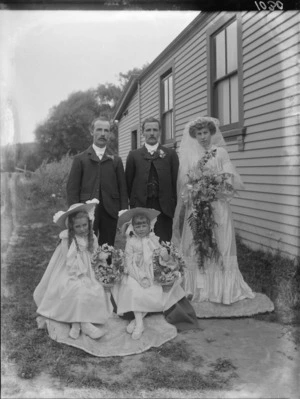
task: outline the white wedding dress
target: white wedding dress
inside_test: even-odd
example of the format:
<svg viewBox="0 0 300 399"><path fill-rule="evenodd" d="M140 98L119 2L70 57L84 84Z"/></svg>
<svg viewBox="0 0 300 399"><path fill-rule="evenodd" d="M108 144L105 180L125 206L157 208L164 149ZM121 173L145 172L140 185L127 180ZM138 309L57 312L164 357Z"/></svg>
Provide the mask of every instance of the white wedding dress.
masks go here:
<svg viewBox="0 0 300 399"><path fill-rule="evenodd" d="M186 194L187 172L206 152L197 141L189 136L187 125L184 134L181 147L179 151L180 163L178 182L178 202L174 217L172 242L182 251L187 267L184 278L184 288L187 294L192 296L192 302L198 302L209 301L228 305L246 298L255 298L254 294L243 278L238 267L234 226L230 204L232 196L228 194L212 203L214 220L218 224L214 229L214 235L221 255L218 261L207 259L203 268L199 268L199 261L196 253L191 229L188 220L192 210L191 203ZM231 162L227 151L223 148L224 142L222 137L220 146L212 145L209 151L216 150L216 156L209 159L206 166L217 173L229 173L231 176L230 181L236 191L244 186L241 179ZM220 132L214 139L220 138Z"/></svg>

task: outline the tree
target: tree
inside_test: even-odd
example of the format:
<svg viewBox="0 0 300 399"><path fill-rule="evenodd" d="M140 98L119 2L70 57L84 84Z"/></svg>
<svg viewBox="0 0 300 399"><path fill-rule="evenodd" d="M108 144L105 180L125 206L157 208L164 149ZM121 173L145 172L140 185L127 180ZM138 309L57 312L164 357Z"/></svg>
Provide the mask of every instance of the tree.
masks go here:
<svg viewBox="0 0 300 399"><path fill-rule="evenodd" d="M110 83L103 84L99 84L97 88L84 91L80 91L70 94L68 98L52 108L49 112L48 118L37 126L35 130L36 141L39 146L39 151L42 157L49 161L60 160L62 156L68 153L72 155L82 151L88 147L92 142L92 137L90 133L90 124L93 119L99 116L106 116L111 122L112 137L108 144L109 149L114 153L118 153L118 129L116 124L112 119L114 110L132 74L139 74L148 66L146 64L141 68L135 68L125 73L119 73L119 85L115 85Z"/></svg>
<svg viewBox="0 0 300 399"><path fill-rule="evenodd" d="M140 68L134 68L125 73L120 72L119 75L119 83L121 87L122 91L123 91L131 76L134 75L139 75L147 68L149 64L147 63Z"/></svg>

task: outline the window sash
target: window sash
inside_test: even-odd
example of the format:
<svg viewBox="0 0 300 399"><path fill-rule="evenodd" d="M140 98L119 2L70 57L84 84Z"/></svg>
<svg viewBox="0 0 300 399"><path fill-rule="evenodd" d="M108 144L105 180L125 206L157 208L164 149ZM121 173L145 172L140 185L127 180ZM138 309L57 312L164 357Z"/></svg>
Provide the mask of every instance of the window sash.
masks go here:
<svg viewBox="0 0 300 399"><path fill-rule="evenodd" d="M173 112L171 109L163 114L162 121L163 130L164 134L164 140L167 141L171 140L174 138L173 125Z"/></svg>
<svg viewBox="0 0 300 399"><path fill-rule="evenodd" d="M161 78L161 90L162 90L161 94L162 104L161 108L162 116L162 138L163 142L166 142L174 140L173 117L174 119L173 108L173 76L172 71L169 70L168 73Z"/></svg>
<svg viewBox="0 0 300 399"><path fill-rule="evenodd" d="M232 21L232 20L211 36L212 40L213 58L215 60L214 67L212 86L213 90L213 103L214 113L220 121L221 126L233 124L239 122L239 96L238 63L237 24L237 20Z"/></svg>

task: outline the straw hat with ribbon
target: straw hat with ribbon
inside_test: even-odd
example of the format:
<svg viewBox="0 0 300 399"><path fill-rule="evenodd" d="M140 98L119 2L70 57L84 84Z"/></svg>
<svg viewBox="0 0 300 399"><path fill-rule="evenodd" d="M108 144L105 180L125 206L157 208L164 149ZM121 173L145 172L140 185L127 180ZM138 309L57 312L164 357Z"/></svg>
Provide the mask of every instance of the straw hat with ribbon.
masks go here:
<svg viewBox="0 0 300 399"><path fill-rule="evenodd" d="M95 199L91 200L90 200L85 203L80 203L72 204L67 211L58 211L53 217L53 222L55 223L62 228L64 228L68 227L68 215L82 211L83 211L87 212L89 216L89 219L93 220L94 214L94 208L99 202L99 200Z"/></svg>
<svg viewBox="0 0 300 399"><path fill-rule="evenodd" d="M132 218L137 215L144 215L150 220L151 228L153 228L157 217L160 213L159 211L149 208L137 207L127 210L123 210L119 212L118 225L119 228L121 228L121 233L124 234L127 228L131 223L132 222Z"/></svg>

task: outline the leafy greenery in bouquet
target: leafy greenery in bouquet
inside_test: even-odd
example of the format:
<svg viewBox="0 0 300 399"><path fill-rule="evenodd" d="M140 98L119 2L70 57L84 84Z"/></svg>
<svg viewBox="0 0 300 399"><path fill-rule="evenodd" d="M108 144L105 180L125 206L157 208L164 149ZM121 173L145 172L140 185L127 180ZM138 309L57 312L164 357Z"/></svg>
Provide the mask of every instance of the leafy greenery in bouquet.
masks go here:
<svg viewBox="0 0 300 399"><path fill-rule="evenodd" d="M214 233L214 228L217 224L214 219L213 208L212 203L223 196L233 195L234 191L233 186L226 181L231 175L227 173L217 173L206 166L208 160L216 156L216 149L208 152L198 162L194 168L189 171L187 185L188 197L192 203L192 211L188 219L193 235L194 244L199 258L199 267L203 268L205 258L218 259L220 255Z"/></svg>
<svg viewBox="0 0 300 399"><path fill-rule="evenodd" d="M182 256L177 249L173 243L169 242L162 242L161 247L155 250L154 251L152 259L153 261L154 277L154 281L161 285L171 285L179 278L184 274L185 263Z"/></svg>
<svg viewBox="0 0 300 399"><path fill-rule="evenodd" d="M115 249L114 247L107 244L102 244L104 245L98 247L94 252L92 256L92 267L94 271L96 279L104 286L111 286L120 281L124 272L124 252L120 249Z"/></svg>

